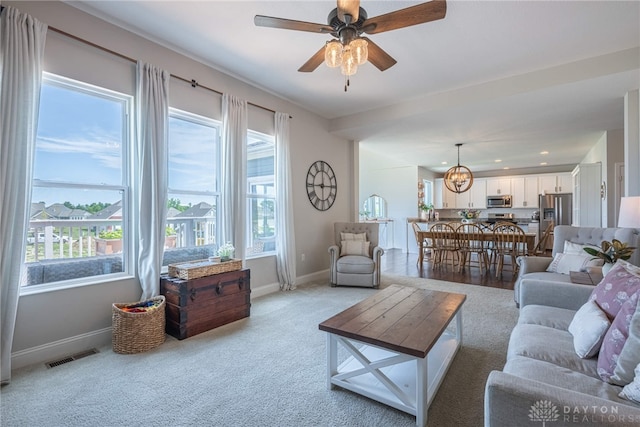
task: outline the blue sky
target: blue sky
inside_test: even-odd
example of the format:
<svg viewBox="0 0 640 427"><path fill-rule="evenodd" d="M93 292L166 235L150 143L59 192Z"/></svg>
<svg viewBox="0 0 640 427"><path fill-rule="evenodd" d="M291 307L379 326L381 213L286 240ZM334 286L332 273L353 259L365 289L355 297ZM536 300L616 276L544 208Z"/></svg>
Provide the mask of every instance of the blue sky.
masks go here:
<svg viewBox="0 0 640 427"><path fill-rule="evenodd" d="M96 184L122 185L122 156L123 136L126 132L125 102L71 90L51 84L44 84L42 88L34 171L34 178L49 181ZM212 166L216 164L215 141L214 129L188 121L171 118L170 123L170 188L185 190L212 190L215 186L215 175ZM44 201L46 205L68 201L74 204L98 202L114 203L120 198L117 192L90 191L48 188L34 188L32 200L36 202ZM202 196L188 197L178 197L185 203L203 200Z"/></svg>

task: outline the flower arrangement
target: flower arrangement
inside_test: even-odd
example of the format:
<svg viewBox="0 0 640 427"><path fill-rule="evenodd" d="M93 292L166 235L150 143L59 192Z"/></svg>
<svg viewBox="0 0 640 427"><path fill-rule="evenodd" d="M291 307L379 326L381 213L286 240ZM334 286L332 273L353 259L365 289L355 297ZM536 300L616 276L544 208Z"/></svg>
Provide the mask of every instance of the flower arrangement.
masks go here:
<svg viewBox="0 0 640 427"><path fill-rule="evenodd" d="M428 212L434 209L434 208L433 204L429 203L430 204L426 204L422 202L420 202L418 206L418 207L421 211Z"/></svg>
<svg viewBox="0 0 640 427"><path fill-rule="evenodd" d="M464 209L457 212L457 213L461 218L469 220L470 219L474 219L479 217L480 211L475 209Z"/></svg>
<svg viewBox="0 0 640 427"><path fill-rule="evenodd" d="M593 256L601 259L606 263L614 264L618 259L627 260L629 259L636 248L634 247L629 247L627 243L624 243L616 239L612 239L612 241L602 241L601 246L596 248L592 247L583 247L584 251Z"/></svg>
<svg viewBox="0 0 640 427"><path fill-rule="evenodd" d="M234 246L229 242L227 242L218 248L217 252L218 256L220 256L222 261L230 259L232 257L235 250Z"/></svg>

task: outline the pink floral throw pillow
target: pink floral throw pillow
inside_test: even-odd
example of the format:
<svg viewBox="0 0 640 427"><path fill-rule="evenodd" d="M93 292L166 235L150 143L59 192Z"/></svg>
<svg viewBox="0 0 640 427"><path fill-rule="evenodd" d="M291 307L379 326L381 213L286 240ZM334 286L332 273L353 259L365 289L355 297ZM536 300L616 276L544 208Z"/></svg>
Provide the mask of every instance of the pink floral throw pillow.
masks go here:
<svg viewBox="0 0 640 427"><path fill-rule="evenodd" d="M622 260L618 260L611 269L597 286L592 293L590 299L595 301L611 320L615 318L623 305L629 298L640 290L640 268Z"/></svg>
<svg viewBox="0 0 640 427"><path fill-rule="evenodd" d="M598 375L605 381L610 382L617 364L618 359L629 336L629 330L632 318L636 311L640 294L639 291L627 298L605 335L600 350L598 358L597 369Z"/></svg>

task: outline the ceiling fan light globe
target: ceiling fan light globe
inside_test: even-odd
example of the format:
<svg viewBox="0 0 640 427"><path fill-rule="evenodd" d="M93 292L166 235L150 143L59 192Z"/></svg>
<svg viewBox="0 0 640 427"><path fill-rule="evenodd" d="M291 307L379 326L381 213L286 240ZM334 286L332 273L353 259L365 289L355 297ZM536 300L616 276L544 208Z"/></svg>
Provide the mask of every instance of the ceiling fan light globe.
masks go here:
<svg viewBox="0 0 640 427"><path fill-rule="evenodd" d="M343 51L342 57L341 72L343 75L348 76L354 75L357 71L357 67L358 65L354 57L353 57L351 49L347 46Z"/></svg>
<svg viewBox="0 0 640 427"><path fill-rule="evenodd" d="M366 40L359 38L350 42L349 46L353 57L357 64L361 65L367 62L368 56L368 44Z"/></svg>
<svg viewBox="0 0 640 427"><path fill-rule="evenodd" d="M332 68L339 67L342 63L343 51L343 47L341 43L336 40L328 42L325 48L325 62L328 66Z"/></svg>

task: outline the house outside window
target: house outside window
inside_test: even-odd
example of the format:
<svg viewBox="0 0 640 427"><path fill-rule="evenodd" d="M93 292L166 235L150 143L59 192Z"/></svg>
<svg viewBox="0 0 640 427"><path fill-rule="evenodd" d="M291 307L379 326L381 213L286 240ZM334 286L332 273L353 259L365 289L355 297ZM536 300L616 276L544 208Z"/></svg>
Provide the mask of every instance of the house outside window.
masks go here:
<svg viewBox="0 0 640 427"><path fill-rule="evenodd" d="M276 212L275 207L276 196L275 179L275 142L274 137L253 131L248 131L247 146L247 230L246 253L247 257L257 256L266 253L273 253L275 249L276 224L275 219Z"/></svg>
<svg viewBox="0 0 640 427"><path fill-rule="evenodd" d="M170 109L168 155L168 202L163 265L205 258L214 255L218 245L217 237L219 233L218 206L219 201L220 124L211 119L175 109Z"/></svg>
<svg viewBox="0 0 640 427"><path fill-rule="evenodd" d="M128 275L131 263L129 213L129 188L130 111L133 99L129 96L45 72L42 84L33 171L32 192L29 226L27 230L25 261L26 272L22 279L23 290L30 286L51 284L55 287L87 283L89 277L109 275Z"/></svg>

